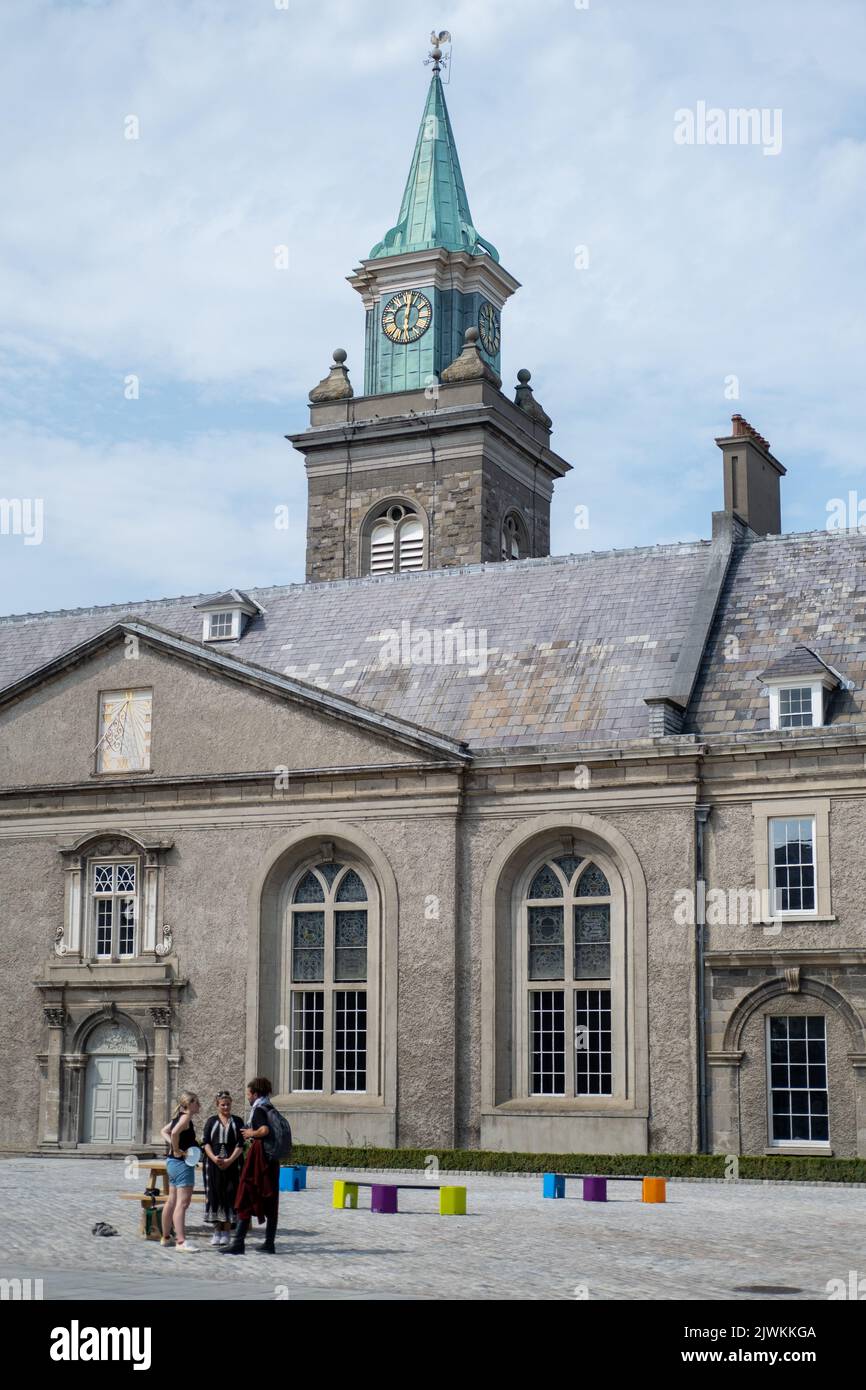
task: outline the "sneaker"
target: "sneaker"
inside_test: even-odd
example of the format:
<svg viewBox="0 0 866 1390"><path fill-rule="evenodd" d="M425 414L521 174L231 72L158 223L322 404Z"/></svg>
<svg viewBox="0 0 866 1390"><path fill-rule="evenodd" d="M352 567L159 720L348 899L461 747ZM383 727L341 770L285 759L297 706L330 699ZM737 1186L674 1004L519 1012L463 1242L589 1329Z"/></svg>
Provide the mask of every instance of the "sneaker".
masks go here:
<svg viewBox="0 0 866 1390"><path fill-rule="evenodd" d="M219 1247L222 1243L222 1232L216 1231L212 1236L210 1243L212 1247Z"/></svg>
<svg viewBox="0 0 866 1390"><path fill-rule="evenodd" d="M220 1232L220 1238L219 1243L221 1247L225 1247L231 1244L232 1238L231 1232L226 1231Z"/></svg>
<svg viewBox="0 0 866 1390"><path fill-rule="evenodd" d="M175 1247L176 1251L186 1253L198 1253L197 1247L193 1246L187 1241L181 1243L177 1243Z"/></svg>
<svg viewBox="0 0 866 1390"><path fill-rule="evenodd" d="M172 1239L167 1237L160 1237L160 1245L163 1247L170 1247L173 1243Z"/></svg>

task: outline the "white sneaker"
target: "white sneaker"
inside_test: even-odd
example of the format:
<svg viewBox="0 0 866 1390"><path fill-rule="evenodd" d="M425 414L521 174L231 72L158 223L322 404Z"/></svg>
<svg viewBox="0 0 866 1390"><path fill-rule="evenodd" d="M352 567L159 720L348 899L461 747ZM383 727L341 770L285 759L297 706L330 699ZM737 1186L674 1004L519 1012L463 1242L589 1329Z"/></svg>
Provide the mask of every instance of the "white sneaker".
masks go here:
<svg viewBox="0 0 866 1390"><path fill-rule="evenodd" d="M232 1239L231 1232L224 1231L220 1233L220 1239L219 1244L222 1246L230 1246Z"/></svg>
<svg viewBox="0 0 866 1390"><path fill-rule="evenodd" d="M197 1248L186 1241L183 1243L177 1243L175 1247L176 1251L184 1253L199 1253Z"/></svg>
<svg viewBox="0 0 866 1390"><path fill-rule="evenodd" d="M211 1246L217 1247L222 1244L222 1231L217 1231L213 1234L210 1242Z"/></svg>

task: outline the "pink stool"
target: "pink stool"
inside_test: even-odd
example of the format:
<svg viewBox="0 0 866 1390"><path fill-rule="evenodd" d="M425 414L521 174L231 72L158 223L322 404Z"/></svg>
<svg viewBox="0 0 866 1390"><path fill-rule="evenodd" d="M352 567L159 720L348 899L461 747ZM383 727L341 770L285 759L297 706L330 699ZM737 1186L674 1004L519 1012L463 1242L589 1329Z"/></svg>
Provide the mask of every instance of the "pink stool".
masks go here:
<svg viewBox="0 0 866 1390"><path fill-rule="evenodd" d="M583 1179L583 1201L596 1201L605 1202L607 1199L607 1180L603 1177L587 1177Z"/></svg>
<svg viewBox="0 0 866 1390"><path fill-rule="evenodd" d="M398 1192L396 1185L373 1184L371 1190L371 1211L393 1214L398 1212L397 1200Z"/></svg>

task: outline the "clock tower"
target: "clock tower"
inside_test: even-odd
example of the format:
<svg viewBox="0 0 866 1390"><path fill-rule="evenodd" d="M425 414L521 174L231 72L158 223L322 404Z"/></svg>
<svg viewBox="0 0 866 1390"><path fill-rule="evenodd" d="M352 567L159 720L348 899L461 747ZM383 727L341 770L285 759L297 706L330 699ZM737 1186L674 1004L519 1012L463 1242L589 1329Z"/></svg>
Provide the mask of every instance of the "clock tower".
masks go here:
<svg viewBox="0 0 866 1390"><path fill-rule="evenodd" d="M519 283L501 266L497 249L480 235L473 223L442 83L444 33L433 36L432 77L397 222L348 279L362 297L366 316L364 394L355 398L342 349L336 349L330 373L310 392L311 428L288 438L305 457L308 477L307 581L330 580L548 555L552 486L571 466L550 449L551 421L533 396L529 371L520 370L513 403L501 391L501 313Z"/></svg>
<svg viewBox="0 0 866 1390"><path fill-rule="evenodd" d="M478 328L480 353L498 375L500 371L500 317L505 302L520 284L501 266L497 249L480 235L473 224L441 78L441 49L433 49L433 74L397 221L349 279L362 297L366 311L365 394L381 394L431 385L461 352L467 328Z"/></svg>

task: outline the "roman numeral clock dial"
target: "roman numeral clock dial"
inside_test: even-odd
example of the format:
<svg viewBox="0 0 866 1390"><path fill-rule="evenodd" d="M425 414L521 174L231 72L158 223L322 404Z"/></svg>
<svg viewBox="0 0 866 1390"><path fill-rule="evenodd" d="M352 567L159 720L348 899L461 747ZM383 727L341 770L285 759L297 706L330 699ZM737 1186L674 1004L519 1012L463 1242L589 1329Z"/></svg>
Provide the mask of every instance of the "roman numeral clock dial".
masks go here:
<svg viewBox="0 0 866 1390"><path fill-rule="evenodd" d="M383 310L382 321L383 331L391 341L400 344L413 343L422 337L429 327L432 319L432 307L429 300L419 291L410 290L401 292L390 299Z"/></svg>
<svg viewBox="0 0 866 1390"><path fill-rule="evenodd" d="M490 356L495 357L499 351L500 345L500 317L498 311L488 302L484 302L480 308L478 326L482 345L484 349Z"/></svg>

